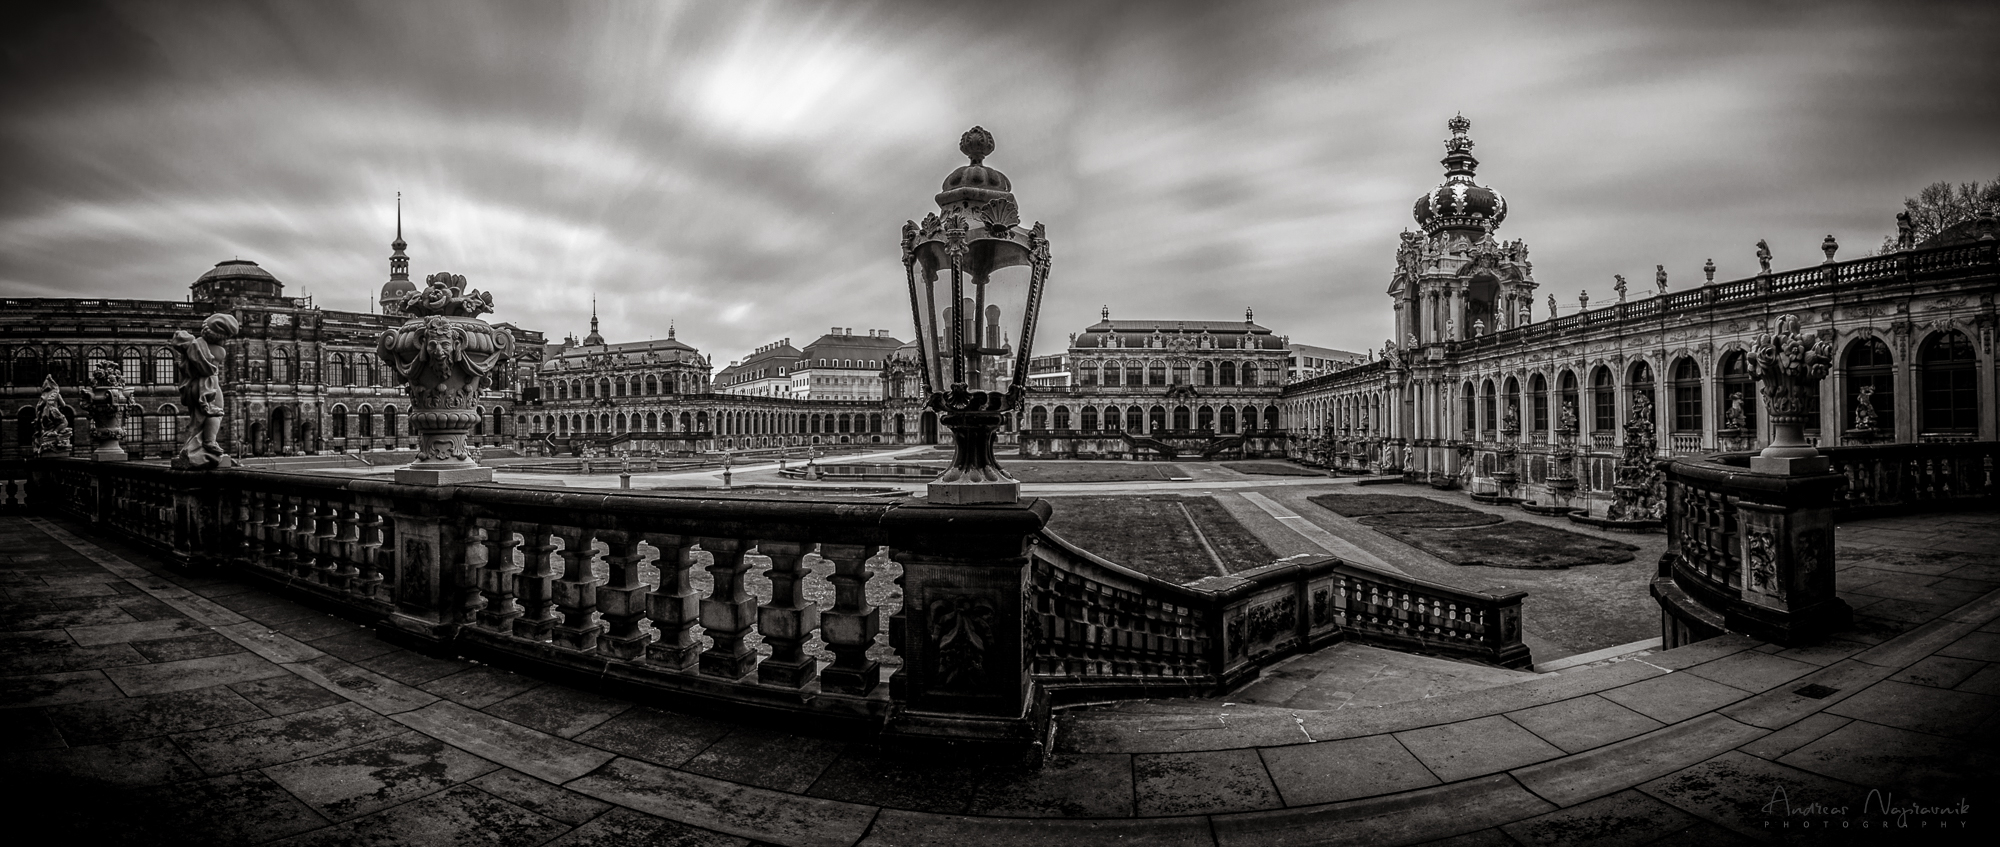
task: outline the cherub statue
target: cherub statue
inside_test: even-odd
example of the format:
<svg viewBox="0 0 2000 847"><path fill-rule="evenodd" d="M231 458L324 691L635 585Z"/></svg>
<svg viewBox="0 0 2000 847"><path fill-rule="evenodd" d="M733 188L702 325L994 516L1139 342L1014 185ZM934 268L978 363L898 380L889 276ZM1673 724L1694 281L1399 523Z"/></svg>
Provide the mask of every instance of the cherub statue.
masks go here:
<svg viewBox="0 0 2000 847"><path fill-rule="evenodd" d="M1485 323L1483 319L1475 319L1472 334L1474 338L1485 335Z"/></svg>
<svg viewBox="0 0 2000 847"><path fill-rule="evenodd" d="M189 413L190 423L184 432L182 451L173 459L173 467L186 470L204 470L236 464L222 450L218 442L225 412L220 378L226 358L224 343L240 331L240 323L233 315L218 312L202 322L198 336L183 330L176 330L170 343L175 353L181 377L180 396Z"/></svg>
<svg viewBox="0 0 2000 847"><path fill-rule="evenodd" d="M1614 275L1615 281L1614 289L1619 303L1625 302L1627 293L1627 284L1625 279L1622 274Z"/></svg>
<svg viewBox="0 0 2000 847"><path fill-rule="evenodd" d="M1447 340L1457 340L1457 335L1455 319L1448 318L1446 322L1446 336Z"/></svg>
<svg viewBox="0 0 2000 847"><path fill-rule="evenodd" d="M1729 404L1725 411L1723 425L1723 429L1740 430L1747 427L1747 414L1743 394L1740 390L1731 392Z"/></svg>
<svg viewBox="0 0 2000 847"><path fill-rule="evenodd" d="M1878 427L1878 414L1873 405L1873 397L1875 390L1874 385L1862 385L1859 390L1854 409L1854 430L1871 431Z"/></svg>
<svg viewBox="0 0 2000 847"><path fill-rule="evenodd" d="M1908 210L1896 214L1896 224L1897 228L1896 245L1898 250L1910 250L1914 245L1914 226Z"/></svg>
<svg viewBox="0 0 2000 847"><path fill-rule="evenodd" d="M1771 271L1772 254L1765 239L1760 239L1757 243L1756 255L1760 265L1760 274L1769 274Z"/></svg>
<svg viewBox="0 0 2000 847"><path fill-rule="evenodd" d="M1579 294L1580 310L1587 311L1590 298L1587 290L1581 290Z"/></svg>
<svg viewBox="0 0 2000 847"><path fill-rule="evenodd" d="M35 408L35 420L33 436L37 456L65 455L71 450L73 431L71 423L75 416L74 409L65 403L53 375L46 375Z"/></svg>
<svg viewBox="0 0 2000 847"><path fill-rule="evenodd" d="M1668 286L1668 277L1663 265L1656 265L1656 283L1659 294L1663 295L1667 292Z"/></svg>

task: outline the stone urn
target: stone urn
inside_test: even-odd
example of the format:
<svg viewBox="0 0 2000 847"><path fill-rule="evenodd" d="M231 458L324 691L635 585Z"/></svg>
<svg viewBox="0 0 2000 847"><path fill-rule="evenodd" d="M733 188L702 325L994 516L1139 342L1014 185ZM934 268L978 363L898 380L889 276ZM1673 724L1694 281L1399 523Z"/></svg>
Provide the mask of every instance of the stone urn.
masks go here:
<svg viewBox="0 0 2000 847"><path fill-rule="evenodd" d="M89 393L89 411L91 422L92 458L97 461L126 461L130 457L121 445L126 433L126 413L135 406L119 365L110 361L99 361L91 374L91 385Z"/></svg>
<svg viewBox="0 0 2000 847"><path fill-rule="evenodd" d="M1808 406L1811 395L1809 389L1828 375L1832 360L1831 343L1817 332L1810 336L1804 335L1797 316L1786 315L1779 317L1776 332L1756 339L1750 364L1766 396L1769 417L1773 425L1773 440L1751 462L1752 472L1785 474L1822 473L1828 470L1828 460L1803 439L1804 424L1819 411Z"/></svg>
<svg viewBox="0 0 2000 847"><path fill-rule="evenodd" d="M443 273L427 276L428 289L406 295L401 308L413 318L398 329L385 331L378 339L378 350L411 400L410 426L417 434L417 461L395 472L398 483L437 485L492 481L492 469L479 466L467 439L481 417L473 407L491 374L511 356L514 338L478 319L478 315L492 311L491 294L465 288L465 277Z"/></svg>

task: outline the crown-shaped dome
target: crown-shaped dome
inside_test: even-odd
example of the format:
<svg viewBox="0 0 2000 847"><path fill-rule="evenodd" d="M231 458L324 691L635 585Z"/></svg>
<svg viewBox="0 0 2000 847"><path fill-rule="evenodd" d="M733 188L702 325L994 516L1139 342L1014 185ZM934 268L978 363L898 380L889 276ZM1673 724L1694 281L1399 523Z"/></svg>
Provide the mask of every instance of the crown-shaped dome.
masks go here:
<svg viewBox="0 0 2000 847"><path fill-rule="evenodd" d="M983 164L984 158L992 153L995 147L993 135L980 127L976 126L962 135L959 146L962 153L968 157L969 164L956 168L944 181L941 192L935 198L941 209L949 209L955 204L963 204L962 208L982 207L990 201L1003 199L1012 204L1011 183L1004 173Z"/></svg>
<svg viewBox="0 0 2000 847"><path fill-rule="evenodd" d="M1446 181L1417 200L1414 209L1415 220L1426 233L1433 234L1446 229L1472 229L1491 231L1498 228L1508 212L1505 198L1493 189L1475 184L1473 177L1478 163L1471 153L1474 142L1467 136L1471 122L1462 116L1456 116L1447 123L1453 136L1446 141L1447 155L1441 162L1446 167Z"/></svg>

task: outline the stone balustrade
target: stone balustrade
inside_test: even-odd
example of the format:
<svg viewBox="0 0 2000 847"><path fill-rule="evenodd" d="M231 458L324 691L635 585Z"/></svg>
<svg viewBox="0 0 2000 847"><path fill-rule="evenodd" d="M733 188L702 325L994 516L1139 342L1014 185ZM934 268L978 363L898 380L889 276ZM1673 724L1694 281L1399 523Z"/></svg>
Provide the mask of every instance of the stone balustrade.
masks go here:
<svg viewBox="0 0 2000 847"><path fill-rule="evenodd" d="M2000 488L1994 483L2000 443L1982 442L1946 444L1893 444L1822 449L1831 466L1830 472L1786 476L1751 473L1748 452L1678 458L1666 464L1668 545L1651 588L1663 611L1663 639L1669 648L1733 631L1784 644L1808 643L1845 624L1850 612L1835 595L1835 519L1956 508L1991 509L2000 504Z"/></svg>
<svg viewBox="0 0 2000 847"><path fill-rule="evenodd" d="M776 714L790 722L913 744L942 741L1011 751L1043 742L1052 700L1217 691L1239 684L1273 661L1347 637L1514 667L1530 662L1520 638L1520 594L1494 597L1422 583L1331 559L1262 568L1181 587L1093 557L1045 530L1047 504L957 507L859 497L777 501L619 490L583 490L490 484L418 486L388 480L243 469L187 473L156 464L49 459L25 462L27 502L138 542L187 567L244 577L377 627L389 638L683 708Z"/></svg>

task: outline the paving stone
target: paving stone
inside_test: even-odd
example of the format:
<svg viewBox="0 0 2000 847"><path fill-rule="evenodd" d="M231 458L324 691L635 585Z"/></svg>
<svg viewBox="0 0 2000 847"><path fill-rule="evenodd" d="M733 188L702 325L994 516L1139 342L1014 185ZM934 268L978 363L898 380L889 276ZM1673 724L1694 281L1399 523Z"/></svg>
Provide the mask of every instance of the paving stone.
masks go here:
<svg viewBox="0 0 2000 847"><path fill-rule="evenodd" d="M9 598L19 600L49 598L119 594L118 590L112 583L112 578L107 576L96 579L66 580L51 584L8 587L4 590Z"/></svg>
<svg viewBox="0 0 2000 847"><path fill-rule="evenodd" d="M56 611L0 618L0 630L14 631L58 629L86 626L131 623L138 620L116 605L106 607Z"/></svg>
<svg viewBox="0 0 2000 847"><path fill-rule="evenodd" d="M1640 785L1640 791L1738 833L1762 840L1784 832L1787 822L1799 833L1805 825L1834 827L1851 817L1825 815L1827 809L1861 810L1867 790L1738 752L1730 752Z"/></svg>
<svg viewBox="0 0 2000 847"><path fill-rule="evenodd" d="M557 784L562 784L589 772L613 758L613 754L544 733L448 702L441 701L421 709L394 715L392 719L432 737L489 760Z"/></svg>
<svg viewBox="0 0 2000 847"><path fill-rule="evenodd" d="M32 651L23 651L7 657L0 665L6 675L34 675L105 669L131 665L145 665L148 659L128 644L112 644L93 646L76 646L68 644L59 644Z"/></svg>
<svg viewBox="0 0 2000 847"><path fill-rule="evenodd" d="M490 844L529 845L545 843L568 829L567 825L542 817L470 786L460 785L369 815L293 837L278 843L289 847L344 847L361 844L377 847Z"/></svg>
<svg viewBox="0 0 2000 847"><path fill-rule="evenodd" d="M1688 668L1684 672L1746 691L1758 692L1778 686L1819 669L1818 665L1753 651L1746 651Z"/></svg>
<svg viewBox="0 0 2000 847"><path fill-rule="evenodd" d="M574 740L622 755L670 767L681 766L734 729L734 724L645 707L635 707L577 736ZM438 681L444 684L455 677Z"/></svg>
<svg viewBox="0 0 2000 847"><path fill-rule="evenodd" d="M265 769L265 774L329 819L337 821L369 814L410 799L468 781L500 767L414 731L405 730L398 734Z"/></svg>
<svg viewBox="0 0 2000 847"><path fill-rule="evenodd" d="M66 744L43 708L21 708L17 709L0 709L0 751L34 750L62 747Z"/></svg>
<svg viewBox="0 0 2000 847"><path fill-rule="evenodd" d="M67 631L78 644L88 646L166 639L209 633L208 628L182 618L165 619L114 624L68 627Z"/></svg>
<svg viewBox="0 0 2000 847"><path fill-rule="evenodd" d="M1133 784L1131 756L1123 754L1054 754L1037 768L1013 767L992 767L983 770L969 810L972 814L1008 817L1057 817L1066 818L1127 817L1133 814Z"/></svg>
<svg viewBox="0 0 2000 847"><path fill-rule="evenodd" d="M279 677L230 684L229 688L273 716L282 716L347 702L345 698L299 676L289 674Z"/></svg>
<svg viewBox="0 0 2000 847"><path fill-rule="evenodd" d="M155 737L113 743L13 752L0 755L1 769L11 778L24 781L31 777L59 777L77 780L91 787L139 787L200 779L205 774L165 737ZM18 801L19 797L10 797L10 803Z"/></svg>
<svg viewBox="0 0 2000 847"><path fill-rule="evenodd" d="M78 646L63 629L47 629L30 631L0 632L0 661L19 655L63 649Z"/></svg>
<svg viewBox="0 0 2000 847"><path fill-rule="evenodd" d="M1721 708L1718 712L1740 722L1767 728L1783 728L1811 714L1819 712L1892 675L1896 670L1850 659L1840 661L1822 670L1795 680L1791 684L1759 694L1737 703ZM1819 696L1809 697L1796 692L1813 686Z"/></svg>
<svg viewBox="0 0 2000 847"><path fill-rule="evenodd" d="M224 687L217 687L50 707L47 714L71 745L96 744L197 730L261 719L266 715L251 703Z"/></svg>
<svg viewBox="0 0 2000 847"><path fill-rule="evenodd" d="M1497 828L1489 828L1450 837L1422 842L1422 847L1520 847L1520 843Z"/></svg>
<svg viewBox="0 0 2000 847"><path fill-rule="evenodd" d="M627 809L615 808L550 843L548 847L706 847L737 847L750 844L749 839L708 831Z"/></svg>
<svg viewBox="0 0 2000 847"><path fill-rule="evenodd" d="M614 804L703 829L796 847L848 847L860 838L878 812L877 808L766 789L665 768L626 758L618 758L565 786L572 790Z"/></svg>
<svg viewBox="0 0 2000 847"><path fill-rule="evenodd" d="M1879 789L1909 800L1924 800L1941 805L1990 795L1993 775L2000 770L2000 757L1992 750L1919 733L1858 721L1845 725L1779 759L1779 763L1865 787Z"/></svg>
<svg viewBox="0 0 2000 847"><path fill-rule="evenodd" d="M1541 814L1554 808L1505 775L1495 775L1415 791L1299 809L1216 815L1210 818L1217 847L1286 847L1310 845L1356 845L1360 847L1409 843L1476 832Z"/></svg>
<svg viewBox="0 0 2000 847"><path fill-rule="evenodd" d="M1766 732L1711 713L1637 737L1562 758L1514 770L1512 775L1536 795L1565 807L1629 788L1639 783L1696 764L1761 736Z"/></svg>
<svg viewBox="0 0 2000 847"><path fill-rule="evenodd" d="M139 642L128 645L150 662L167 662L244 652L243 648L216 632L205 632L194 636Z"/></svg>
<svg viewBox="0 0 2000 847"><path fill-rule="evenodd" d="M1150 847L1211 847L1215 844L1206 817L1185 817L1066 820L1062 819L1001 819L945 815L884 808L859 847L910 847L914 845L981 845L985 847L1042 847L1046 845L1143 845Z"/></svg>
<svg viewBox="0 0 2000 847"><path fill-rule="evenodd" d="M216 631L242 648L276 664L286 664L309 661L322 657L326 654L284 633L276 631L254 621L247 621L237 624L217 627Z"/></svg>
<svg viewBox="0 0 2000 847"><path fill-rule="evenodd" d="M1497 715L1462 722L1398 733L1394 736L1442 781L1449 782L1506 770L1561 756L1563 752L1515 723Z"/></svg>
<svg viewBox="0 0 2000 847"><path fill-rule="evenodd" d="M1967 634L1952 644L1938 651L1936 655L1990 662L2000 662L2000 634L1975 631Z"/></svg>
<svg viewBox="0 0 2000 847"><path fill-rule="evenodd" d="M1181 753L1134 755L1133 762L1136 813L1141 816L1167 816L1277 808L1283 805L1256 751L1245 749Z"/></svg>
<svg viewBox="0 0 2000 847"><path fill-rule="evenodd" d="M270 625L275 629L296 640L307 641L350 634L359 631L373 632L368 627L335 615L320 613L312 616L305 616L285 621L280 625Z"/></svg>
<svg viewBox="0 0 2000 847"><path fill-rule="evenodd" d="M1646 680L1602 693L1605 698L1664 723L1674 723L1727 705L1748 697L1750 692L1690 674L1676 673Z"/></svg>
<svg viewBox="0 0 2000 847"><path fill-rule="evenodd" d="M2000 664L1989 664L1956 686L1956 690L1987 695L2000 695Z"/></svg>
<svg viewBox="0 0 2000 847"><path fill-rule="evenodd" d="M1893 681L1947 689L1954 688L1988 664L1982 661L1933 655L1923 659L1889 678Z"/></svg>
<svg viewBox="0 0 2000 847"><path fill-rule="evenodd" d="M224 845L259 844L321 827L328 822L262 773L250 772L190 781L140 791L130 799L136 819L143 823L139 828L152 843Z"/></svg>
<svg viewBox="0 0 2000 847"><path fill-rule="evenodd" d="M1259 751L1285 806L1295 807L1372 796L1434 785L1440 780L1392 735L1379 735L1309 744L1267 748Z"/></svg>
<svg viewBox="0 0 2000 847"><path fill-rule="evenodd" d="M1502 826L1502 830L1522 844L1532 847L1570 847L1575 844L1594 847L1621 847L1645 844L1693 825L1698 818L1636 791L1626 790L1574 806Z"/></svg>
<svg viewBox="0 0 2000 847"><path fill-rule="evenodd" d="M7 677L5 685L0 685L0 707L50 706L121 698L124 694L99 670L80 671L26 676Z"/></svg>
<svg viewBox="0 0 2000 847"><path fill-rule="evenodd" d="M533 688L515 696L483 708L486 713L565 738L571 738L632 708L632 702L602 696L561 686L550 685Z"/></svg>
<svg viewBox="0 0 2000 847"><path fill-rule="evenodd" d="M1654 653L1645 660L1655 667L1670 670L1680 670L1754 648L1761 643L1745 636L1728 634L1677 648Z"/></svg>
<svg viewBox="0 0 2000 847"><path fill-rule="evenodd" d="M926 756L894 755L861 745L853 745L827 767L806 793L814 796L860 804L954 814L966 812L971 800L980 767L975 761Z"/></svg>
<svg viewBox="0 0 2000 847"><path fill-rule="evenodd" d="M383 714L394 714L424 707L437 702L438 697L330 656L323 657L285 666L291 671L368 708Z"/></svg>
<svg viewBox="0 0 2000 847"><path fill-rule="evenodd" d="M470 781L471 784L523 808L549 818L573 825L580 825L614 807L609 804L560 787L508 768L500 768Z"/></svg>
<svg viewBox="0 0 2000 847"><path fill-rule="evenodd" d="M1839 638L1835 638L1808 645L1781 650L1774 655L1822 666L1826 666L1864 651L1872 645L1858 641Z"/></svg>
<svg viewBox="0 0 2000 847"><path fill-rule="evenodd" d="M1651 842L1649 847L1747 847L1763 843L1705 820L1698 820L1689 826Z"/></svg>
<svg viewBox="0 0 2000 847"><path fill-rule="evenodd" d="M541 685L540 681L530 676L515 673L484 665L474 664L461 671L429 681L418 687L422 690L475 709L491 705Z"/></svg>
<svg viewBox="0 0 2000 847"><path fill-rule="evenodd" d="M208 773L215 774L262 768L406 732L404 726L353 703L344 703L279 717L273 717L196 732L176 734L173 739Z"/></svg>
<svg viewBox="0 0 2000 847"><path fill-rule="evenodd" d="M1937 689L1884 680L1828 708L1829 713L1871 721L1875 723L1946 736L1968 737L1989 716L2000 709L2000 697Z"/></svg>
<svg viewBox="0 0 2000 847"><path fill-rule="evenodd" d="M737 727L679 767L691 772L782 791L804 792L847 747L845 742L797 736L758 727Z"/></svg>
<svg viewBox="0 0 2000 847"><path fill-rule="evenodd" d="M342 634L307 640L310 646L349 662L356 662L382 655L400 649L379 637L374 629L362 628Z"/></svg>
<svg viewBox="0 0 2000 847"><path fill-rule="evenodd" d="M1572 753L1593 748L1659 729L1663 724L1599 696L1589 695L1543 706L1507 713L1506 717L1566 752Z"/></svg>
<svg viewBox="0 0 2000 847"><path fill-rule="evenodd" d="M470 664L462 660L436 658L412 651L399 649L378 656L356 662L355 665L407 685L416 686L465 669Z"/></svg>
<svg viewBox="0 0 2000 847"><path fill-rule="evenodd" d="M1737 749L1749 754L1774 761L1808 743L1851 722L1852 719L1823 713L1811 714L1791 725L1741 745Z"/></svg>
<svg viewBox="0 0 2000 847"><path fill-rule="evenodd" d="M287 670L252 654L241 653L109 669L104 673L129 696L136 696L186 690L283 675Z"/></svg>
<svg viewBox="0 0 2000 847"><path fill-rule="evenodd" d="M171 619L188 619L199 625L210 626L216 625L218 621L206 619L201 616L189 614L181 608L163 601L158 598L149 595L136 597L122 596L117 599L117 605L129 615L140 621L151 621Z"/></svg>

